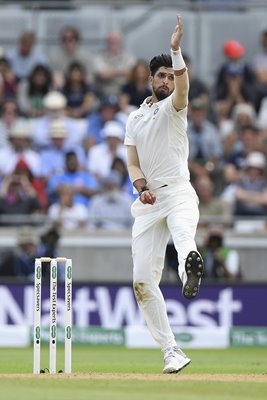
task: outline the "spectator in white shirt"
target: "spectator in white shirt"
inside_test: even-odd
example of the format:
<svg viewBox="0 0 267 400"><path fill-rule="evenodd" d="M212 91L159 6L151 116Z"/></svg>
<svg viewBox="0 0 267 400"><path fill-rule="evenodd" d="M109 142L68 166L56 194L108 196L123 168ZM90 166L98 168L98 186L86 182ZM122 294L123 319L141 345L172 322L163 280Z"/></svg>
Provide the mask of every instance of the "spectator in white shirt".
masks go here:
<svg viewBox="0 0 267 400"><path fill-rule="evenodd" d="M31 148L31 140L30 127L27 121L25 120L23 121L18 121L12 129L9 134L9 145L4 147L0 149L0 175L9 175L14 171L17 164L20 160L24 160L28 165L31 172L34 177L40 176L41 172L41 161L40 156L35 150Z"/></svg>
<svg viewBox="0 0 267 400"><path fill-rule="evenodd" d="M68 230L73 230L77 229L84 228L87 222L88 218L88 209L85 205L80 203L76 203L73 201L74 193L73 189L69 186L64 186L60 192L59 197L59 202L51 205L48 210L48 217L60 228Z"/></svg>
<svg viewBox="0 0 267 400"><path fill-rule="evenodd" d="M91 201L89 207L89 221L88 228L91 229L118 230L131 228L133 221L131 213L131 206L133 202L133 198L121 188L122 176L118 171L113 171L104 180L102 186L103 192L94 196Z"/></svg>
<svg viewBox="0 0 267 400"><path fill-rule="evenodd" d="M93 146L90 150L88 154L88 160L87 165L88 169L91 173L95 175L99 182L104 178L105 178L109 175L113 161L115 157L120 157L126 162L127 158L126 149L123 144L124 136L124 131L123 127L119 122L113 121L108 121L104 126L102 133L105 140L104 142Z"/></svg>

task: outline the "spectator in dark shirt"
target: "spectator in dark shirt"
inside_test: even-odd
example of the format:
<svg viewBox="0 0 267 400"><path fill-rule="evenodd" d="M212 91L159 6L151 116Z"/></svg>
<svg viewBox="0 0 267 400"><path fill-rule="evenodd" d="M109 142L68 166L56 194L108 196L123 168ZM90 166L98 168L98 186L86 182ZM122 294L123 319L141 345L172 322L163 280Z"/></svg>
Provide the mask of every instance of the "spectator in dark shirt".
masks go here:
<svg viewBox="0 0 267 400"><path fill-rule="evenodd" d="M67 103L66 112L68 116L75 118L83 118L87 116L92 110L94 103L94 96L93 89L92 85L87 83L85 67L81 64L77 62L73 62L69 67L67 71L66 76L65 83L63 87L63 93L67 99Z"/></svg>
<svg viewBox="0 0 267 400"><path fill-rule="evenodd" d="M5 177L2 182L0 192L0 215L6 216L9 215L24 215L24 216L32 214L36 212L41 208L36 191L26 175L22 176L15 173ZM20 221L10 220L11 221L6 220L3 224L8 225L14 223L18 224Z"/></svg>
<svg viewBox="0 0 267 400"><path fill-rule="evenodd" d="M141 59L136 62L131 71L129 81L122 87L122 93L120 97L120 107L123 111L127 113L127 109L132 110L128 106L133 106L137 108L141 105L146 97L151 96L151 90L149 80L150 73L148 63L144 60Z"/></svg>
<svg viewBox="0 0 267 400"><path fill-rule="evenodd" d="M244 62L243 57L245 53L245 48L238 42L234 40L229 40L224 43L223 51L226 59L217 72L216 81L214 89L214 95L216 102L216 111L218 120L220 123L222 119L226 119L230 116L234 106L237 104L246 102L255 105L256 98L255 85L255 75L252 69L248 64Z"/></svg>

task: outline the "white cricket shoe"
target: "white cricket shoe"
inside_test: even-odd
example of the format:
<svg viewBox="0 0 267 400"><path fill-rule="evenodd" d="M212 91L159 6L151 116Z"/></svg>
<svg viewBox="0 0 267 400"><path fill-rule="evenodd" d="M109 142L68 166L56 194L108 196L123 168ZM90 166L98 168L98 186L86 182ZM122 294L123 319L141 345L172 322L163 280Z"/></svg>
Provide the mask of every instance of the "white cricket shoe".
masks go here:
<svg viewBox="0 0 267 400"><path fill-rule="evenodd" d="M191 360L191 359L186 356L183 352L182 350L177 347L173 347L165 351L164 356L164 366L163 373L166 374L177 373L179 372L188 365L190 364Z"/></svg>

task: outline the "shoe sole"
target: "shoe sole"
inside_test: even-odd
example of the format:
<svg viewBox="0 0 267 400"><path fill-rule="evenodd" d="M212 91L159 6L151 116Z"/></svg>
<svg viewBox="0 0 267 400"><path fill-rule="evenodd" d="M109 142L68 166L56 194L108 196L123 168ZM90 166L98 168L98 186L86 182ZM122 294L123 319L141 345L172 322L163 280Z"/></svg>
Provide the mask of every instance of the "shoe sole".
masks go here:
<svg viewBox="0 0 267 400"><path fill-rule="evenodd" d="M184 364L181 368L177 369L171 369L163 370L163 374L175 374L180 372L181 371L191 363L191 362L190 358L187 363Z"/></svg>
<svg viewBox="0 0 267 400"><path fill-rule="evenodd" d="M192 299L196 297L198 293L201 279L203 275L204 271L204 266L202 258L198 252L196 251L191 251L188 255L185 262L185 270L187 278L187 279L183 287L183 296L187 299Z"/></svg>

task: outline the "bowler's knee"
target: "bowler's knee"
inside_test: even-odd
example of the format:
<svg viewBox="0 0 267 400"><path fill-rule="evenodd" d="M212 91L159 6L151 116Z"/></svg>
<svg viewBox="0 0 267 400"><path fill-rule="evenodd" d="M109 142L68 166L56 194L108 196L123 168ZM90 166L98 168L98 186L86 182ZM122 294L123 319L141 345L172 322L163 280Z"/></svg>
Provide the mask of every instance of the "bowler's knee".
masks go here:
<svg viewBox="0 0 267 400"><path fill-rule="evenodd" d="M149 298L150 294L149 286L147 283L139 281L137 281L133 283L133 287L136 299L139 305L145 302Z"/></svg>

